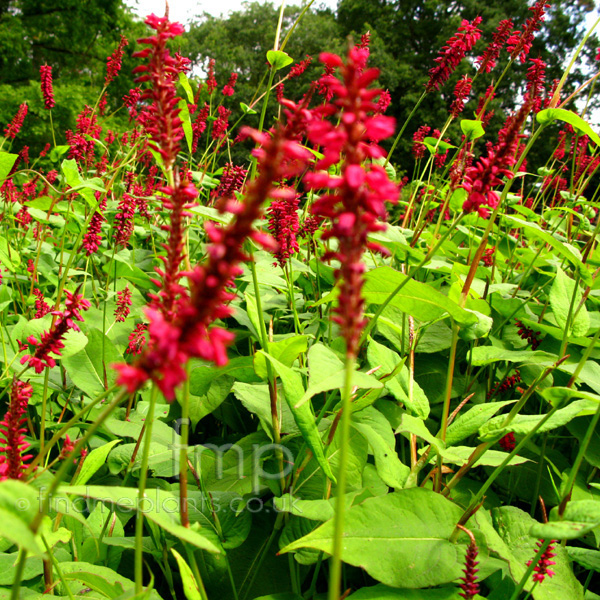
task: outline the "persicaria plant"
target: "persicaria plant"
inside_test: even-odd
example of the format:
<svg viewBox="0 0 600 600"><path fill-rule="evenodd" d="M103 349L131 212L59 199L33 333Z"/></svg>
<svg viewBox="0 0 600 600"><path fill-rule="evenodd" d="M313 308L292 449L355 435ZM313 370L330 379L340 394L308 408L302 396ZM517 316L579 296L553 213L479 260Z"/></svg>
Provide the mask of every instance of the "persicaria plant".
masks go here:
<svg viewBox="0 0 600 600"><path fill-rule="evenodd" d="M205 56L202 27L229 27L240 15L185 26L164 14L104 35L77 67L82 96L70 94L68 58L33 34L31 94L1 101L0 165L0 393L4 403L0 430L0 558L5 564L0 590L10 600L40 596L209 600L430 598L572 600L597 597L598 425L600 418L598 252L599 137L595 129L595 40L589 33L569 61L546 50L549 27L567 16L546 2L535 2L512 14L466 11L436 24L448 41L421 40L409 53L393 50L384 20L401 29L409 16L416 36L436 3L420 3L410 15L405 3L373 3L370 27L355 22L356 40L311 39L312 27L328 32L358 18L354 0L341 0L338 12L250 5L244 9L256 25L260 7L278 23L264 50L257 40L251 52L229 51L222 35ZM432 49L419 72L409 55L424 45ZM19 2L7 12L14 21L31 15ZM247 25L230 36L243 48ZM53 29L53 43L59 44L62 25Z"/></svg>

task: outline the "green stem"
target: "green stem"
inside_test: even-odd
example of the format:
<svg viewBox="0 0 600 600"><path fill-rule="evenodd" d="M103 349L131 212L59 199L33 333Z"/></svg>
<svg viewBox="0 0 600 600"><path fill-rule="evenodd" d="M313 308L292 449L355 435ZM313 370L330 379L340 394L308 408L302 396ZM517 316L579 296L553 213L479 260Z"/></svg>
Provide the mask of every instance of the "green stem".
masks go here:
<svg viewBox="0 0 600 600"><path fill-rule="evenodd" d="M145 437L141 464L140 477L138 485L138 509L136 514L135 533L135 556L134 561L135 587L136 595L140 595L143 590L143 538L144 501L147 479L147 475L149 458L156 401L158 394L158 388L154 385L152 392L148 411L145 423Z"/></svg>
<svg viewBox="0 0 600 600"><path fill-rule="evenodd" d="M420 105L426 96L427 92L423 92L423 93L416 103L411 112L405 121L402 127L397 135L387 156L384 164L384 168L388 164L392 155L408 124L411 120Z"/></svg>
<svg viewBox="0 0 600 600"><path fill-rule="evenodd" d="M355 357L350 354L346 356L345 376L342 400L342 413L340 427L340 454L337 478L335 513L333 523L334 530L333 535L333 544L332 563L330 573L328 600L339 600L341 589L342 561L342 549L344 525L346 481L348 465L351 412L352 380L355 361Z"/></svg>

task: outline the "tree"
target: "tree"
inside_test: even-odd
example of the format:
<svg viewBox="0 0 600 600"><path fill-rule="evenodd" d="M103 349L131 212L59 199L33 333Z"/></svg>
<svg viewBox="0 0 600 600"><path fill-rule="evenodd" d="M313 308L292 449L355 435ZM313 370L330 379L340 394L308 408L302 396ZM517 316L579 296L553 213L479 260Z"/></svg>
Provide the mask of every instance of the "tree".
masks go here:
<svg viewBox="0 0 600 600"><path fill-rule="evenodd" d="M233 12L225 19L216 18L204 13L190 28L186 36L187 43L184 49L185 54L191 58L195 66L206 73L210 59L215 59L215 74L221 90L233 71L238 74L235 96L226 103L234 112L229 122L234 122L242 113L238 107L240 101L250 105L252 99L265 92L268 67L266 53L273 48L279 13L272 3L251 2L245 4L244 10ZM321 75L323 68L318 61L318 54L323 51L340 51L343 47L343 38L339 37L334 15L330 10L308 11L298 23L284 49L296 62L304 60L307 54L313 57L313 61L302 76L285 82L285 96L297 101L309 89L310 83ZM282 42L302 12L299 6L286 6L281 37ZM277 115L278 108L274 92L270 97L267 127L273 121L269 119ZM258 116L245 117L245 123L254 126L258 124ZM275 83L289 72L290 66L276 73ZM255 109L260 112L260 103Z"/></svg>
<svg viewBox="0 0 600 600"><path fill-rule="evenodd" d="M135 45L134 40L146 33L146 28L120 0L2 0L0 4L0 95L0 125L2 129L12 119L22 101L29 104L29 112L14 147L30 146L32 153L38 152L49 139L48 111L44 110L40 89L40 65L47 64L52 66L56 101L53 117L56 133L62 133L75 125L75 117L86 103L94 105L104 82L107 56L117 47L122 34L132 42L126 49L121 73L108 89L108 107L116 106L118 101L133 85L132 69L134 65L131 56ZM65 142L59 138L58 143Z"/></svg>
<svg viewBox="0 0 600 600"><path fill-rule="evenodd" d="M393 102L387 114L393 114L402 124L422 94L435 58L448 39L455 33L462 19L472 20L480 15L483 35L467 60L463 60L449 82L437 93L428 94L413 119L401 146L394 156L394 162L409 163L410 134L425 123L438 127L446 121L448 108L454 98L452 93L457 80L467 73L471 78L475 72L472 60L484 51L501 19L511 18L517 28L531 15L528 9L531 4L517 0L341 0L338 5L337 21L343 35L357 36L370 29L372 35L371 64L382 69L380 83L389 89ZM536 35L529 58L541 58L548 64L546 82L560 78L570 56L585 34L583 24L587 13L593 9L593 2L586 1L574 3L563 0L557 0L552 3L542 28ZM491 128L495 131L501 126L507 111L513 109L524 91L526 70L530 65L516 62L502 80L492 106L497 113ZM470 102L464 112L465 118L471 118L478 99L490 84L497 80L508 63L507 54L504 50L494 71L475 80ZM572 90L586 79L585 62L570 74L565 90ZM588 62L592 60L595 46L591 41L586 50ZM455 141L459 138L460 133L456 124L450 131Z"/></svg>

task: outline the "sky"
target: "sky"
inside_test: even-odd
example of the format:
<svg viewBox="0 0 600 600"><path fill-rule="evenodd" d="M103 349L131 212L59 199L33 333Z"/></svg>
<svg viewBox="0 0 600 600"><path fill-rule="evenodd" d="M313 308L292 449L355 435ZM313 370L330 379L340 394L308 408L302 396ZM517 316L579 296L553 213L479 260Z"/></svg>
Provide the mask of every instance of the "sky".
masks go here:
<svg viewBox="0 0 600 600"><path fill-rule="evenodd" d="M170 20L185 23L197 15L207 12L215 16L226 15L231 11L240 10L242 7L243 0L169 0L169 16ZM131 6L142 18L152 13L160 16L164 15L165 7L165 0L125 0L127 5ZM331 8L335 9L337 5L337 0L315 0L313 7L322 4ZM308 0L287 0L286 4L303 4ZM280 0L271 0L275 6L280 6Z"/></svg>

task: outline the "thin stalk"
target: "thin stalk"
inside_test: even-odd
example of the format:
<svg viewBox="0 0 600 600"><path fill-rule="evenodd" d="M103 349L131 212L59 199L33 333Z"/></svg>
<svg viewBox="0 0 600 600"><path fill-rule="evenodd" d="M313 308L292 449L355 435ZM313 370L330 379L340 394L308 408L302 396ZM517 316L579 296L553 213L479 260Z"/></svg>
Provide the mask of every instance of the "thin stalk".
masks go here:
<svg viewBox="0 0 600 600"><path fill-rule="evenodd" d="M346 481L348 466L350 424L351 410L352 382L355 360L354 356L348 354L346 358L344 388L342 398L342 413L340 427L340 454L337 478L336 501L333 525L334 529L333 536L333 549L329 585L328 600L339 600L341 588L342 560L342 547L344 526Z"/></svg>
<svg viewBox="0 0 600 600"><path fill-rule="evenodd" d="M402 127L397 135L387 156L384 164L384 168L388 164L393 153L408 124L411 120L420 105L426 96L427 92L423 92L423 93L416 103L411 112L405 121Z"/></svg>
<svg viewBox="0 0 600 600"><path fill-rule="evenodd" d="M190 377L189 362L187 367L188 375L184 383L184 388L181 400L181 407L182 413L181 418L180 441L179 466L179 486L180 508L180 515L181 525L185 527L189 527L188 501L188 456L189 424L190 422L189 415Z"/></svg>
<svg viewBox="0 0 600 600"><path fill-rule="evenodd" d="M155 406L158 394L158 388L153 385L149 408L145 423L146 430L141 464L140 477L138 485L138 508L136 516L135 531L135 550L134 561L135 587L136 595L140 595L143 590L143 538L144 500L146 488L148 466L154 419Z"/></svg>

